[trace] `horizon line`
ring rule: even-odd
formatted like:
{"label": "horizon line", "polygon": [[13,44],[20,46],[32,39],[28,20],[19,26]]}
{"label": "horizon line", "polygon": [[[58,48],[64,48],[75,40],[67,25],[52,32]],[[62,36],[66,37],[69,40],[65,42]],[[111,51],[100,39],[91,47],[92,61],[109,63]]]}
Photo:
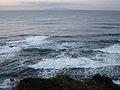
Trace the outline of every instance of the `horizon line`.
{"label": "horizon line", "polygon": [[20,9],[16,10],[12,9],[7,9],[9,10],[0,10],[1,11],[120,11],[120,10],[116,10],[112,9],[114,10],[110,9],[112,10],[108,9],[109,10],[105,9],[107,10],[99,9],[98,10],[92,9],[94,10],[90,9],[57,9],[59,10],[55,9],[37,9],[39,10],[35,9]]}

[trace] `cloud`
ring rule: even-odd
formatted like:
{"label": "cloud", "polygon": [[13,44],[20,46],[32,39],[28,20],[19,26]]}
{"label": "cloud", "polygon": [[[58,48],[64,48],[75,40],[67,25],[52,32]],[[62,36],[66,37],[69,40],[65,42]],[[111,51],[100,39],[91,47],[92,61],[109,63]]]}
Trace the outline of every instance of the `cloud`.
{"label": "cloud", "polygon": [[22,2],[20,3],[18,4],[20,5],[8,6],[9,5],[5,6],[0,6],[0,8],[4,9],[4,10],[8,8],[14,10],[18,10],[19,9],[24,10],[28,9],[26,10],[39,10],[48,9],[53,8],[51,9],[55,8],[53,9],[60,8],[58,9],[63,8],[61,9],[65,8],[63,9],[67,8],[65,9],[71,9],[72,7],[83,6],[84,6],[84,4],[73,2]]}
{"label": "cloud", "polygon": [[22,1],[21,6],[34,6],[41,7],[45,7],[54,6],[52,7],[57,6],[59,6],[57,7],[62,6],[75,6],[84,5],[79,3],[73,2],[23,2]]}
{"label": "cloud", "polygon": [[0,6],[7,6],[16,5],[22,2],[78,2],[83,0],[0,0]]}
{"label": "cloud", "polygon": [[[120,0],[113,0],[115,1],[111,0],[7,0],[8,1],[12,1],[8,3],[12,3],[9,5],[2,5],[0,6],[0,10],[9,10],[7,9],[14,10],[41,10],[53,8],[55,9],[58,8],[70,9],[85,10],[120,10]],[[14,3],[12,2],[15,1]],[[5,3],[6,0],[4,2]]]}

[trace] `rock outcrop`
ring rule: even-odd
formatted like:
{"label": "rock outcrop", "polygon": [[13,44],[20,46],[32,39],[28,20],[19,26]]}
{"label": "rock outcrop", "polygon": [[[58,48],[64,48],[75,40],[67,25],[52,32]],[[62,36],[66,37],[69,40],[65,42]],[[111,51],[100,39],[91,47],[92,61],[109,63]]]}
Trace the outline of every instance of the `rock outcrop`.
{"label": "rock outcrop", "polygon": [[120,86],[117,85],[113,83],[111,79],[106,77],[104,77],[100,75],[96,75],[91,78],[92,79],[88,79],[81,81],[75,80],[67,76],[63,75],[59,75],[57,76],[49,79],[33,78],[29,78],[22,80],[13,88],[10,90],[120,90]]}

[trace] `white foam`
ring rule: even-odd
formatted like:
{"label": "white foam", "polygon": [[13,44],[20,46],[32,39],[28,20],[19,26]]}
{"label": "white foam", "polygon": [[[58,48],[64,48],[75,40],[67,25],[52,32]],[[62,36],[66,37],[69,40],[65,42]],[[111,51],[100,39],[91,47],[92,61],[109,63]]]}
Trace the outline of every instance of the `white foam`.
{"label": "white foam", "polygon": [[113,80],[114,83],[120,86],[120,80]]}
{"label": "white foam", "polygon": [[13,82],[10,81],[10,79],[8,79],[4,80],[4,82],[0,85],[0,89],[6,89],[10,87]]}
{"label": "white foam", "polygon": [[78,47],[83,46],[83,43],[73,42],[65,42],[61,44],[59,44],[57,45],[58,49],[63,49],[70,48],[74,48],[80,46]]}
{"label": "white foam", "polygon": [[[118,61],[117,61],[113,59],[114,60],[110,59],[110,60],[106,56],[105,60],[104,58],[103,61],[95,60],[90,59],[85,57],[76,58],[64,57],[60,57],[62,58],[50,59],[45,59],[36,64],[28,66],[35,69],[42,69],[40,68],[49,69],[55,69],[70,68],[95,68],[99,67],[112,66],[119,65]],[[106,57],[107,59],[109,60],[106,60]]]}
{"label": "white foam", "polygon": [[15,47],[11,48],[8,46],[4,46],[6,47],[2,47],[1,50],[0,54],[5,54],[3,53],[10,54],[14,52],[15,54],[15,52],[20,50],[20,48],[19,47]]}
{"label": "white foam", "polygon": [[9,85],[0,85],[0,89],[6,89],[10,87]]}
{"label": "white foam", "polygon": [[32,45],[39,45],[47,42],[45,41],[43,41],[49,37],[45,36],[36,36],[34,37],[29,37],[24,40],[23,41],[23,42],[27,42],[27,44]]}
{"label": "white foam", "polygon": [[113,53],[120,53],[120,45],[119,44],[115,44],[115,45],[105,48],[101,49],[97,49],[104,52]]}
{"label": "white foam", "polygon": [[[0,58],[1,60],[5,58],[8,58],[14,56],[20,51],[21,51],[22,48],[27,48],[33,46],[33,47],[36,46],[34,47],[41,45],[41,47],[44,43],[48,42],[44,40],[48,38],[47,36],[32,36],[27,38],[25,40],[21,40],[15,41],[6,42],[6,45],[5,46],[1,46],[0,49]],[[12,46],[14,47],[9,47]]]}
{"label": "white foam", "polygon": [[19,47],[12,47],[12,48],[8,46],[2,46],[0,49],[0,62],[3,62],[5,58],[6,59],[7,59],[16,55],[17,53],[18,52],[22,49]]}
{"label": "white foam", "polygon": [[7,42],[10,44],[20,46],[26,47],[24,46],[36,45],[34,46],[39,45],[45,43],[47,41],[43,41],[49,37],[45,36],[32,36],[30,37],[29,37],[24,40],[15,41]]}
{"label": "white foam", "polygon": [[72,67],[70,66],[74,67],[78,66],[79,63],[77,59],[73,59],[75,60],[68,58],[70,57],[67,57],[65,58],[50,59],[45,59],[42,61],[41,61],[38,63],[34,65],[29,66],[36,69],[44,68],[45,69],[50,69],[48,68],[55,69],[59,69],[67,67]]}

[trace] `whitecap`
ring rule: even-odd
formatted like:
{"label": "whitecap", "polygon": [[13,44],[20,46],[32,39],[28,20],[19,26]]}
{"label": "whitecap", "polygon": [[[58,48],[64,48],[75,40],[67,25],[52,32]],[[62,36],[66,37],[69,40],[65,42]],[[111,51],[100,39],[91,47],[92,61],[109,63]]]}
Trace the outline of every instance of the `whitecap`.
{"label": "whitecap", "polygon": [[62,57],[60,58],[44,59],[36,64],[32,65],[29,65],[29,67],[36,69],[42,69],[40,68],[47,69],[56,69],[71,68],[96,68],[100,67],[113,66],[119,65],[119,63],[115,60],[114,59],[109,61],[109,58],[108,60],[104,59],[102,60],[104,61],[95,60],[89,59],[91,58],[84,57],[74,58],[66,57]]}
{"label": "whitecap", "polygon": [[34,46],[42,44],[48,42],[44,40],[48,38],[47,36],[36,36],[34,37],[29,37],[22,41],[25,42],[29,45],[36,45]]}
{"label": "whitecap", "polygon": [[48,38],[50,37],[44,36],[29,36],[31,37],[27,37],[27,38],[23,40],[13,41],[6,42],[6,45],[2,46],[0,46],[0,55],[1,63],[3,59],[6,59],[14,56],[24,48],[28,48],[32,46],[32,47],[36,46],[34,47],[41,45],[41,46],[48,41],[44,41]]}
{"label": "whitecap", "polygon": [[114,83],[120,86],[120,80],[113,80]]}
{"label": "whitecap", "polygon": [[31,37],[27,37],[25,40],[21,40],[8,42],[8,44],[10,44],[14,46],[24,47],[34,45],[32,46],[36,46],[42,44],[46,42],[45,39],[50,38],[46,36],[29,36]]}
{"label": "whitecap", "polygon": [[114,53],[120,53],[120,45],[119,44],[115,44],[115,45],[107,47],[108,48],[98,49],[99,50],[103,52]]}
{"label": "whitecap", "polygon": [[10,88],[11,85],[16,82],[15,78],[13,82],[9,79],[5,79],[3,83],[0,85],[0,89],[5,89]]}

